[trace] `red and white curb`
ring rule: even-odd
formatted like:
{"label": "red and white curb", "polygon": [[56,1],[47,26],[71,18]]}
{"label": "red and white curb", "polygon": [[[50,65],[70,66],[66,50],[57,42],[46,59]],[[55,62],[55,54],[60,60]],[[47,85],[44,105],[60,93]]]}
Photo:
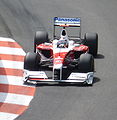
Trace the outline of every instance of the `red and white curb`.
{"label": "red and white curb", "polygon": [[31,86],[29,86],[23,85],[23,79],[22,81],[23,71],[23,64],[25,53],[19,44],[18,44],[12,39],[8,38],[4,38],[0,37],[0,120],[12,120],[14,119],[23,113],[28,107],[30,103],[33,98],[35,91],[35,87]]}

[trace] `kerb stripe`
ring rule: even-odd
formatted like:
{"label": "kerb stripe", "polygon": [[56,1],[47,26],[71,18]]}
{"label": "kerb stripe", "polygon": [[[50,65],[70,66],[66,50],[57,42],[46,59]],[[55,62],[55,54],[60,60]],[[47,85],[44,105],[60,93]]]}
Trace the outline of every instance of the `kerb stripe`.
{"label": "kerb stripe", "polygon": [[15,43],[8,41],[0,41],[0,48],[1,46],[4,47],[2,46],[6,47],[17,48],[21,48],[21,47],[18,43],[14,42]]}
{"label": "kerb stripe", "polygon": [[12,104],[6,103],[0,103],[1,108],[0,106],[0,112],[3,112],[15,114],[22,114],[22,113],[26,108],[27,110],[27,106],[21,105]]}
{"label": "kerb stripe", "polygon": [[19,61],[23,62],[24,60],[24,56],[14,55],[4,54],[0,54],[0,59],[3,60],[8,60],[15,61]]}
{"label": "kerb stripe", "polygon": [[35,91],[35,86],[28,85],[24,85],[23,78],[23,71],[24,61],[24,57],[26,54],[23,50],[21,46],[14,40],[10,38],[4,38],[0,37],[0,120],[12,120],[14,119],[23,113],[28,107],[30,103],[33,98]]}
{"label": "kerb stripe", "polygon": [[16,61],[2,60],[0,60],[0,68],[6,68],[4,69],[9,68],[18,69],[22,69],[24,64],[24,62]]}
{"label": "kerb stripe", "polygon": [[18,76],[23,76],[23,70],[14,69],[8,68],[0,68],[0,75],[5,75]]}
{"label": "kerb stripe", "polygon": [[0,92],[10,93],[19,94],[33,96],[34,95],[35,89],[36,88],[32,87],[20,86],[14,85],[0,84]]}
{"label": "kerb stripe", "polygon": [[20,115],[18,114],[14,114],[2,112],[0,112],[0,119],[3,120],[13,120]]}
{"label": "kerb stripe", "polygon": [[0,98],[0,102],[3,103],[8,103],[12,104],[23,105],[28,106],[33,97],[33,96],[24,95],[16,94],[8,93],[4,93],[0,92],[0,96],[3,96],[1,97]]}
{"label": "kerb stripe", "polygon": [[4,47],[0,47],[0,54],[4,54],[17,55],[22,55],[20,56],[24,55],[25,57],[25,52],[21,49],[23,48],[16,48]]}
{"label": "kerb stripe", "polygon": [[6,38],[0,37],[0,42],[3,41],[11,42],[15,42],[16,41],[10,38]]}

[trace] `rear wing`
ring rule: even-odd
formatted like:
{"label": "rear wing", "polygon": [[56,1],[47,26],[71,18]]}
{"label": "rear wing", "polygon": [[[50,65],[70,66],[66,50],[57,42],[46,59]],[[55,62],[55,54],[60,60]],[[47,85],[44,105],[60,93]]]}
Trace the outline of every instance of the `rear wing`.
{"label": "rear wing", "polygon": [[70,30],[79,28],[79,32],[75,35],[77,36],[73,35],[73,36],[68,34],[69,37],[79,38],[77,37],[81,38],[81,18],[79,17],[73,17],[75,18],[69,17],[54,17],[54,22],[53,35],[53,39],[59,38],[58,37],[56,28],[59,29],[62,27],[65,29],[65,28],[68,29],[72,29]]}
{"label": "rear wing", "polygon": [[54,17],[54,26],[68,27],[80,27],[81,23],[81,19],[79,18],[68,18],[58,17]]}

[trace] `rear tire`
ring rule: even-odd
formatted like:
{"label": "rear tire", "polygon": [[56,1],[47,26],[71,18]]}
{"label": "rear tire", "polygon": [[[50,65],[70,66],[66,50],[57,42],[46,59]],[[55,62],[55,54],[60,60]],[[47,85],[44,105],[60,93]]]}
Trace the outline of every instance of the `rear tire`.
{"label": "rear tire", "polygon": [[45,42],[49,42],[48,35],[48,33],[44,31],[38,31],[35,33],[34,42],[34,52],[36,52],[36,46]]}
{"label": "rear tire", "polygon": [[87,53],[88,54],[82,54],[80,57],[79,70],[79,72],[86,73],[95,71],[94,70],[94,59],[92,55]]}
{"label": "rear tire", "polygon": [[41,57],[38,53],[34,53],[28,52],[25,57],[24,60],[24,69],[32,71],[35,71],[39,69],[39,65],[41,58]]}
{"label": "rear tire", "polygon": [[96,56],[98,52],[98,34],[96,33],[87,33],[84,35],[85,45],[89,47],[89,53],[93,55],[94,56]]}

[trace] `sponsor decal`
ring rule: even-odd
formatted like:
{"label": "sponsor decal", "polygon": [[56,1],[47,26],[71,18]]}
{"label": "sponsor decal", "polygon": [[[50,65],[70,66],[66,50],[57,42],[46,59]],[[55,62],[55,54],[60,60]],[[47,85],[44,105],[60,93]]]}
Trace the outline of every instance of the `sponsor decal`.
{"label": "sponsor decal", "polygon": [[80,18],[65,18],[55,17],[54,20],[56,22],[61,22],[74,23],[80,23]]}

